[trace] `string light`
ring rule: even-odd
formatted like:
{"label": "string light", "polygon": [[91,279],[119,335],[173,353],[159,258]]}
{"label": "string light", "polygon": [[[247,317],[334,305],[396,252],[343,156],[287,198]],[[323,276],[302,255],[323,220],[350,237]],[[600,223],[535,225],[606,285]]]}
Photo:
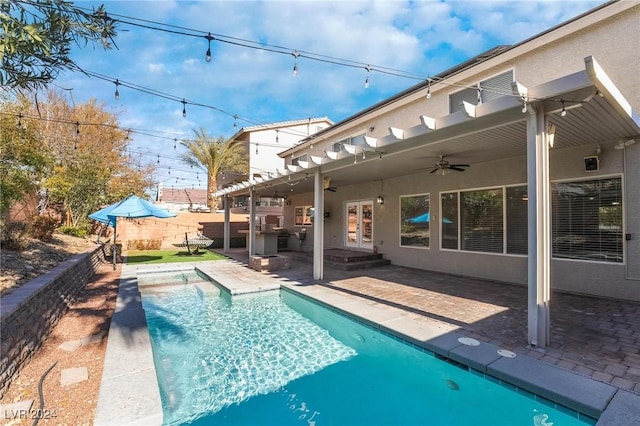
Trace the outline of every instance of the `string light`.
{"label": "string light", "polygon": [[237,126],[237,114],[233,114],[235,115],[233,116],[234,120],[233,127],[236,128]]}
{"label": "string light", "polygon": [[187,113],[186,112],[186,105],[187,103],[185,99],[183,97],[183,100],[181,101],[183,105],[183,109],[182,114],[183,117],[186,117]]}
{"label": "string light", "polygon": [[258,151],[259,143],[256,142],[256,145],[255,154],[258,155]]}
{"label": "string light", "polygon": [[428,81],[428,83],[427,90],[426,99],[431,99],[431,79],[429,77]]}
{"label": "string light", "polygon": [[276,137],[275,139],[276,143],[279,143],[279,131],[280,130],[276,129]]}
{"label": "string light", "polygon": [[294,56],[295,60],[294,66],[293,69],[293,76],[296,77],[298,73],[298,63],[297,61],[299,56],[300,56],[297,50],[294,50],[292,54]]}
{"label": "string light", "polygon": [[561,101],[562,105],[561,116],[564,117],[568,114],[567,113],[565,107],[565,102],[562,98]]}
{"label": "string light", "polygon": [[482,103],[482,94],[481,92],[482,90],[479,82],[477,85],[477,105],[481,105]]}
{"label": "string light", "polygon": [[119,90],[118,88],[120,84],[119,80],[117,78],[114,83],[115,85],[115,91],[114,96],[116,100],[119,100],[120,96]]}
{"label": "string light", "polygon": [[216,39],[211,35],[210,31],[205,37],[205,38],[208,42],[208,48],[206,52],[205,58],[206,62],[210,62],[211,60],[211,41]]}
{"label": "string light", "polygon": [[365,68],[367,72],[367,76],[365,82],[364,88],[367,89],[369,88],[370,84],[370,76],[369,74],[371,70],[371,68],[368,64]]}
{"label": "string light", "polygon": [[177,138],[174,138],[174,146],[173,144],[174,151],[177,147]]}

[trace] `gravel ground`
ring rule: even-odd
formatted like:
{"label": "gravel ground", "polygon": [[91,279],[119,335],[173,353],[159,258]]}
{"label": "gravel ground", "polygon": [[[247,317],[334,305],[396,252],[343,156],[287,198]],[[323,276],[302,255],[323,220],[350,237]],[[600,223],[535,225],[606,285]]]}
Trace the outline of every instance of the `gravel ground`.
{"label": "gravel ground", "polygon": [[[32,425],[39,415],[38,425],[92,425],[95,412],[106,348],[108,330],[116,299],[121,267],[114,270],[111,264],[105,262],[99,269],[92,282],[88,283],[69,310],[61,319],[36,354],[14,379],[9,389],[0,400],[0,405],[24,401],[33,401],[30,411],[11,418],[0,418],[0,424],[17,425]],[[92,241],[57,235],[52,243],[34,242],[27,251],[16,254],[2,249],[2,291],[8,291],[51,269],[62,261],[94,244]],[[67,386],[61,386],[62,370],[87,367],[88,380]],[[76,347],[72,352],[60,347],[64,342]],[[42,379],[42,402],[39,393],[39,384]]]}

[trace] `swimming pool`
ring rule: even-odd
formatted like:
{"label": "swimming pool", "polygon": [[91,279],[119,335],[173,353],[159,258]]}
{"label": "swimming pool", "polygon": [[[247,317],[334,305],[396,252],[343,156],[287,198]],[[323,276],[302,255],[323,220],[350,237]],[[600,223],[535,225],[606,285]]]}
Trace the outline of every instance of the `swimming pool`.
{"label": "swimming pool", "polygon": [[238,297],[231,297],[195,274],[181,273],[170,277],[161,285],[139,280],[152,343],[157,375],[162,394],[165,424],[269,425],[457,425],[498,424],[548,426],[593,424],[593,421],[581,421],[568,410],[558,410],[528,395],[520,394],[470,372],[456,364],[445,362],[420,349],[343,316],[288,291]]}

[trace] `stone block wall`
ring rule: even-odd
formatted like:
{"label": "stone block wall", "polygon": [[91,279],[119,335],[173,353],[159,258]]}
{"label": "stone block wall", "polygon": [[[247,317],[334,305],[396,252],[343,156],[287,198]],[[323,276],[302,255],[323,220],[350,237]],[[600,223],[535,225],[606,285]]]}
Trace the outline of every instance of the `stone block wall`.
{"label": "stone block wall", "polygon": [[0,397],[4,394],[17,374],[41,346],[61,317],[67,310],[78,294],[93,277],[100,263],[105,261],[106,248],[102,245],[75,256],[60,264],[49,272],[34,279],[0,298]]}

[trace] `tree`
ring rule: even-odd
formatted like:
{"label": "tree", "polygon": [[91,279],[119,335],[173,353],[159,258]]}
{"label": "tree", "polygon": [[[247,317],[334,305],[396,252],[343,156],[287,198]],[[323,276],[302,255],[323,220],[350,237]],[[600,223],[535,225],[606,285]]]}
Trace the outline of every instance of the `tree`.
{"label": "tree", "polygon": [[103,48],[110,49],[116,33],[114,22],[107,14],[103,6],[88,12],[74,6],[72,2],[61,0],[38,1],[18,0],[1,0],[0,5],[0,25],[2,29],[2,36],[0,40],[0,86],[6,86],[13,89],[33,89],[45,86],[52,81],[62,69],[78,69],[69,55],[72,42],[80,46],[100,42]]}
{"label": "tree", "polygon": [[3,216],[8,209],[17,202],[22,200],[27,194],[36,190],[41,180],[52,164],[51,158],[35,137],[35,128],[27,121],[21,119],[19,111],[25,107],[25,99],[18,103],[12,103],[4,102],[0,103],[0,216]]}
{"label": "tree", "polygon": [[217,176],[222,173],[241,173],[246,174],[248,171],[248,163],[246,150],[242,144],[233,140],[226,140],[223,136],[213,139],[208,136],[205,129],[194,130],[196,139],[182,142],[181,143],[189,152],[181,154],[180,158],[185,164],[199,168],[207,173],[207,194],[208,206],[214,211],[217,207],[217,200],[213,197],[213,193],[217,188]]}
{"label": "tree", "polygon": [[[49,91],[45,100],[40,100],[36,105],[21,95],[22,103],[18,106],[3,102],[0,116],[3,120],[2,143],[2,165],[9,164],[20,182],[24,183],[22,195],[39,188],[41,205],[60,213],[65,225],[78,228],[88,223],[88,214],[103,206],[133,194],[142,195],[153,186],[152,178],[154,170],[151,165],[142,165],[140,160],[126,154],[130,140],[127,132],[118,126],[117,117],[112,113],[105,111],[104,106],[92,100],[84,104],[71,105],[65,97],[54,91]],[[18,173],[32,168],[26,160],[30,158],[23,155],[11,163],[5,160],[13,152],[32,152],[42,155],[46,161],[37,174],[32,173],[24,177]],[[4,190],[1,195],[3,204],[9,206],[22,197],[5,197]],[[21,121],[22,132],[17,131],[16,121]],[[12,116],[5,111],[15,111]],[[8,131],[4,132],[5,122]]]}

